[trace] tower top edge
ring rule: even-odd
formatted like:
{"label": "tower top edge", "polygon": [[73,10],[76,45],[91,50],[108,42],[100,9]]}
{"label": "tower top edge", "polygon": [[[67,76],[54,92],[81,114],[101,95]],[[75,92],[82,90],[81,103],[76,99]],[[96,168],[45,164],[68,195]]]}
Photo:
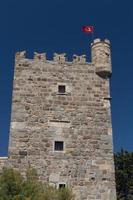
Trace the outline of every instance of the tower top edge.
{"label": "tower top edge", "polygon": [[72,63],[87,64],[91,64],[89,63],[88,63],[86,59],[86,55],[85,54],[81,55],[79,55],[73,54],[71,61],[70,59],[69,61],[66,55],[66,53],[59,53],[61,54],[55,53],[53,55],[53,59],[48,60],[46,56],[46,53],[45,52],[41,53],[34,52],[33,55],[33,57],[32,58],[28,58],[26,55],[26,51],[19,51],[21,52],[16,52],[15,59],[18,62],[22,60],[23,60],[27,59],[25,60],[38,61],[48,62],[63,63]]}
{"label": "tower top edge", "polygon": [[101,40],[100,38],[96,38],[96,40],[95,38],[91,44],[91,46],[95,45],[96,44],[101,43],[109,45],[112,44],[109,42],[111,41],[107,39]]}

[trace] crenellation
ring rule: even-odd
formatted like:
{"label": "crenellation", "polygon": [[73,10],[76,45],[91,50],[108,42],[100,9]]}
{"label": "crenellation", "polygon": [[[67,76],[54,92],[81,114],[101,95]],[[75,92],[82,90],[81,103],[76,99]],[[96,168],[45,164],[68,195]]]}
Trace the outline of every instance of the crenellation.
{"label": "crenellation", "polygon": [[22,52],[17,52],[15,57],[17,61],[18,60],[26,58],[26,51],[20,51]]}
{"label": "crenellation", "polygon": [[83,55],[79,56],[75,54],[73,56],[73,63],[81,64],[85,64],[86,62],[86,55]]}
{"label": "crenellation", "polygon": [[95,38],[92,44],[92,45],[97,43],[101,42],[101,39],[100,38],[96,38],[96,40]]}
{"label": "crenellation", "polygon": [[40,53],[34,52],[34,60],[37,60],[45,62],[46,60],[46,53]]}
{"label": "crenellation", "polygon": [[91,47],[92,46],[95,44],[100,43],[104,43],[110,45],[110,40],[106,39],[102,40],[98,38],[94,39],[93,43],[91,43]]}
{"label": "crenellation", "polygon": [[104,42],[110,45],[110,40],[106,39],[105,38]]}
{"label": "crenellation", "polygon": [[53,59],[55,62],[64,63],[66,60],[66,54],[64,53],[60,54],[54,53],[54,55]]}
{"label": "crenellation", "polygon": [[81,64],[89,64],[86,60],[86,55],[81,55],[79,56],[75,54],[73,56],[73,60],[71,61],[70,62],[66,56],[66,53],[59,54],[55,53],[54,52],[53,59],[54,60],[47,60],[46,55],[46,53],[40,53],[34,52],[34,54],[33,58],[30,58],[30,59],[26,57],[26,51],[21,51],[23,52],[17,52],[16,55],[16,60],[19,66],[23,65],[28,66],[33,61],[40,61],[50,63],[56,64],[57,62],[61,64],[62,62],[62,64],[71,65],[74,63]]}

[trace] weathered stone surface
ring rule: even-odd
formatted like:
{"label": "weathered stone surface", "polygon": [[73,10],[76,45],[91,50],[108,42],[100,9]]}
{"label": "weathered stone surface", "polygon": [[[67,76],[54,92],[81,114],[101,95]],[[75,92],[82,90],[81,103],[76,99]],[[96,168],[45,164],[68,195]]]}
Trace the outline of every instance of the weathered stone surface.
{"label": "weathered stone surface", "polygon": [[[9,157],[8,162],[10,166],[20,169],[22,173],[25,173],[26,169],[29,164],[37,169],[41,181],[46,181],[57,186],[62,183],[71,186],[76,196],[75,200],[116,200],[115,191],[114,169],[112,145],[112,134],[111,121],[110,102],[108,97],[110,97],[109,86],[109,79],[108,77],[111,73],[110,47],[108,41],[100,41],[98,38],[92,45],[92,63],[87,63],[84,56],[74,56],[73,62],[67,62],[64,54],[55,54],[53,62],[47,60],[45,54],[39,54],[35,53],[34,59],[26,59],[25,52],[17,53],[16,58],[13,92],[12,114],[11,125],[9,151]],[[63,151],[54,151],[54,141],[64,141],[64,147]],[[65,93],[61,95],[58,89],[59,84],[65,86]]]}
{"label": "weathered stone surface", "polygon": [[9,157],[0,157],[0,173],[4,167],[7,166],[8,158]]}

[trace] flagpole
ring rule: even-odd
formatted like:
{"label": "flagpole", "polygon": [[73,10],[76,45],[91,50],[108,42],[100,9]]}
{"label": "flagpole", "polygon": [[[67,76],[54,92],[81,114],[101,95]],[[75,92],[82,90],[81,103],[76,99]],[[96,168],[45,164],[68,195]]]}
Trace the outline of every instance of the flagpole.
{"label": "flagpole", "polygon": [[93,28],[92,37],[92,44],[94,40],[94,30]]}

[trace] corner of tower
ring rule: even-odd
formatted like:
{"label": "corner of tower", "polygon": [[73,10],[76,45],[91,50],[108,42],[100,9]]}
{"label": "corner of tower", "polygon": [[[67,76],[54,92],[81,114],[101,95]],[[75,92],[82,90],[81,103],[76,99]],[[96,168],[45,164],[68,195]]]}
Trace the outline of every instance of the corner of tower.
{"label": "corner of tower", "polygon": [[15,60],[17,61],[22,59],[25,58],[26,58],[26,51],[20,51],[22,52],[17,52],[15,56]]}
{"label": "corner of tower", "polygon": [[102,39],[96,38],[98,39],[94,39],[93,43],[91,45],[91,56],[92,62],[95,66],[95,70],[96,74],[103,78],[108,78],[110,77],[112,73],[111,58],[110,41],[107,39],[106,39],[102,41],[100,40]]}

